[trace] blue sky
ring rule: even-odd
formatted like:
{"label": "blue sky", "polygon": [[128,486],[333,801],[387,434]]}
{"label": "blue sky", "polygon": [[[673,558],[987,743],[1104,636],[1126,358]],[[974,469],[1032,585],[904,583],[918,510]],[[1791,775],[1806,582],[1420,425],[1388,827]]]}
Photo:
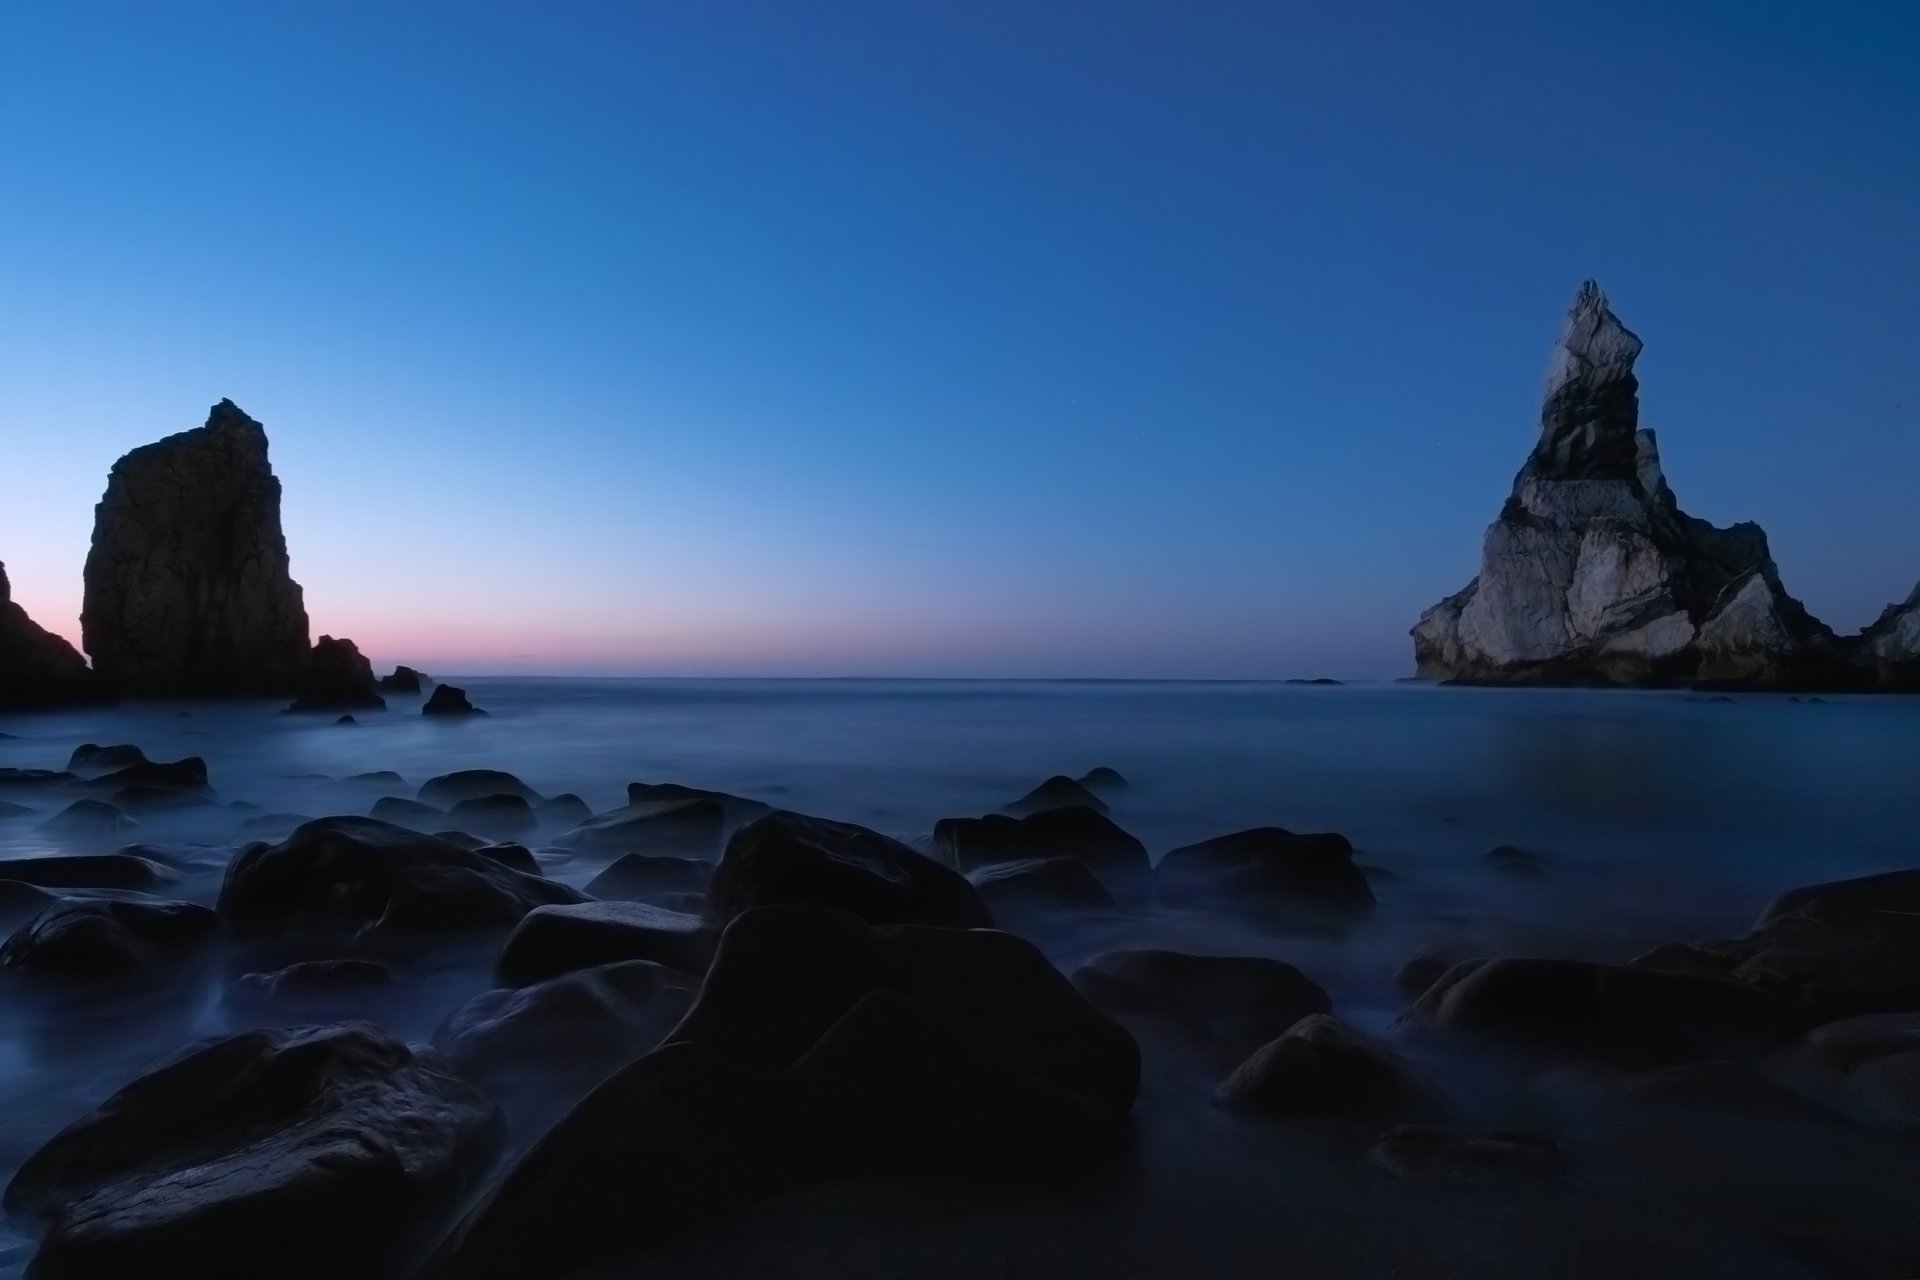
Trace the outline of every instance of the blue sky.
{"label": "blue sky", "polygon": [[1684,506],[1714,521],[1765,524],[1789,586],[1837,628],[1856,629],[1920,578],[1920,240],[1920,5],[1909,3],[1216,3],[463,3],[0,0],[0,555],[34,615],[73,635],[91,513],[112,459],[232,398],[269,427],[295,566],[318,631],[353,634],[374,657],[452,671],[1150,676],[1395,676],[1411,670],[1406,626],[1473,573],[1479,538],[1531,443],[1548,348],[1572,289],[1594,275],[1644,340],[1642,405]]}

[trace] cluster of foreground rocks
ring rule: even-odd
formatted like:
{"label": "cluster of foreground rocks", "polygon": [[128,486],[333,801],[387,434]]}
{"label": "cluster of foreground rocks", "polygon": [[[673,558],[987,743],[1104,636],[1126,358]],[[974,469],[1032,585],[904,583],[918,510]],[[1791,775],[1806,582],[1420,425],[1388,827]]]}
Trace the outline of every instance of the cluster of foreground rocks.
{"label": "cluster of foreground rocks", "polygon": [[[0,992],[10,1012],[55,1034],[81,1016],[189,1019],[211,981],[234,1034],[188,1044],[67,1125],[24,1162],[3,1193],[11,1221],[40,1241],[29,1275],[74,1280],[140,1275],[281,1276],[485,1280],[558,1275],[795,1188],[856,1175],[937,1175],[1016,1184],[1086,1176],[1126,1149],[1146,1045],[1172,1045],[1240,1124],[1289,1115],[1342,1124],[1387,1175],[1408,1179],[1559,1178],[1570,1158],[1550,1134],[1474,1128],[1426,1056],[1435,1045],[1474,1045],[1529,1074],[1573,1070],[1609,1089],[1717,1105],[1801,1107],[1845,1124],[1920,1132],[1920,870],[1810,887],[1782,896],[1744,937],[1664,947],[1620,966],[1526,957],[1415,955],[1397,977],[1410,1003],[1389,1036],[1342,1021],[1326,989],[1281,959],[1157,950],[1104,951],[1064,975],[1030,938],[1049,925],[1179,903],[1296,912],[1361,928],[1376,900],[1344,837],[1254,828],[1151,857],[1108,810],[1127,782],[1105,769],[1049,780],[996,813],[939,822],[924,851],[870,829],[679,784],[632,783],[625,806],[596,816],[576,796],[544,796],[509,773],[466,770],[236,850],[136,845],[112,854],[31,856],[0,864]],[[135,746],[84,744],[64,770],[0,770],[0,795],[33,799],[72,789],[208,792],[203,761],[150,762]],[[486,966],[493,986],[449,998],[431,1044],[411,1044],[382,1028],[390,1012],[434,997],[463,965]],[[1526,874],[1526,854],[1504,849],[1492,864]],[[599,870],[579,888],[553,877],[581,866]]]}

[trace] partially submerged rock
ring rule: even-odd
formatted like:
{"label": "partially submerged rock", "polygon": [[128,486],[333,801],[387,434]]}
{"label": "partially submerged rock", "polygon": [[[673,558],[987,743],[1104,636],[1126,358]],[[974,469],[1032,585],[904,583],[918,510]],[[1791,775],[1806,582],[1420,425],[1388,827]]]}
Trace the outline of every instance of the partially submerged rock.
{"label": "partially submerged rock", "polygon": [[491,837],[510,838],[528,835],[537,829],[539,824],[531,804],[519,795],[497,794],[458,801],[449,811],[446,820],[460,828]]}
{"label": "partially submerged rock", "polygon": [[248,1016],[282,1023],[325,1022],[369,1016],[374,1010],[385,1007],[402,987],[388,964],[362,959],[333,959],[301,962],[273,971],[242,974],[228,990],[226,1000],[229,1008]]}
{"label": "partially submerged rock", "polygon": [[1145,846],[1100,811],[1079,805],[1045,809],[1023,818],[990,815],[978,818],[943,819],[936,823],[933,834],[936,847],[947,862],[965,873],[997,863],[1067,856],[1083,863],[1109,887],[1128,888],[1143,881],[1153,870]]}
{"label": "partially submerged rock", "polygon": [[313,645],[297,697],[287,710],[298,713],[385,709],[385,700],[379,695],[370,662],[359,651],[351,640],[324,635]]}
{"label": "partially submerged rock", "polygon": [[713,864],[697,859],[629,853],[618,858],[585,886],[586,893],[596,899],[638,901],[664,894],[693,893],[704,895],[714,870]]}
{"label": "partially submerged rock", "polygon": [[523,916],[506,940],[496,967],[496,980],[504,987],[520,987],[547,980],[570,971],[629,960],[648,960],[694,976],[704,973],[718,939],[718,930],[697,917],[637,902],[609,901],[539,907]]}
{"label": "partially submerged rock", "polygon": [[61,839],[92,841],[113,839],[140,826],[111,803],[94,799],[81,799],[73,802],[57,814],[39,824],[36,830]]}
{"label": "partially submerged rock", "polygon": [[960,874],[893,839],[862,827],[780,810],[755,820],[732,835],[708,892],[707,918],[722,924],[755,907],[806,904],[843,909],[873,924],[925,924],[961,928],[990,928],[993,918],[982,899]]}
{"label": "partially submerged rock", "polygon": [[143,856],[124,852],[78,855],[46,855],[0,861],[0,877],[43,887],[95,889],[156,890],[177,881],[180,875],[172,868]]}
{"label": "partially submerged rock", "polygon": [[474,706],[468,699],[465,690],[448,684],[438,684],[422,707],[422,714],[430,716],[471,716],[488,714],[483,710]]}
{"label": "partially submerged rock", "polygon": [[225,399],[212,408],[205,426],[135,449],[115,463],[100,501],[86,569],[81,631],[96,673],[105,685],[121,694],[174,696],[285,695],[296,692],[308,664],[308,623],[300,587],[292,580],[280,516],[281,488],[270,467],[265,431]]}
{"label": "partially submerged rock", "polygon": [[380,678],[377,682],[377,687],[382,691],[408,695],[417,695],[422,692],[423,684],[427,679],[421,672],[404,665],[399,665],[388,675]]}
{"label": "partially submerged rock", "polygon": [[1215,1090],[1216,1101],[1229,1108],[1254,1112],[1359,1115],[1415,1114],[1439,1110],[1439,1097],[1404,1058],[1385,1044],[1323,1013],[1301,1018],[1282,1035],[1258,1049]]}
{"label": "partially submerged rock", "polygon": [[1085,807],[1103,815],[1108,811],[1105,803],[1082,782],[1063,775],[1056,775],[1049,778],[1015,801],[1003,806],[1004,813],[1016,816],[1032,815],[1055,809]]}
{"label": "partially submerged rock", "polygon": [[708,798],[668,798],[634,803],[591,818],[554,839],[555,847],[572,851],[608,855],[678,851],[706,853],[719,847],[728,827],[728,812],[719,800]]}
{"label": "partially submerged rock", "polygon": [[1073,984],[1096,1007],[1110,1014],[1149,1017],[1175,1030],[1229,1068],[1310,1015],[1331,1013],[1332,1003],[1326,992],[1289,963],[1262,957],[1199,955],[1154,949],[1110,951],[1096,956],[1073,973]]}
{"label": "partially submerged rock", "polygon": [[1111,910],[1117,905],[1113,895],[1085,863],[1073,857],[1052,857],[989,864],[969,874],[969,881],[996,915],[1027,912],[1042,913]]}
{"label": "partially submerged rock", "polygon": [[74,749],[66,769],[75,774],[101,772],[151,763],[140,746],[133,744],[102,745],[91,743],[84,743]]}
{"label": "partially submerged rock", "polygon": [[1402,1178],[1474,1179],[1492,1177],[1552,1178],[1564,1172],[1568,1162],[1563,1151],[1550,1137],[1522,1130],[1504,1130],[1476,1133],[1424,1125],[1399,1125],[1381,1136],[1368,1153],[1375,1164]]}
{"label": "partially submerged rock", "polygon": [[217,920],[211,910],[195,903],[160,900],[135,901],[95,897],[58,899],[20,927],[0,947],[0,973],[50,997],[134,995],[180,982],[193,971],[214,935]]}
{"label": "partially submerged rock", "polygon": [[445,826],[448,816],[447,810],[401,797],[387,796],[376,800],[369,810],[369,816],[373,819],[422,831],[431,831]]}
{"label": "partially submerged rock", "polygon": [[571,828],[587,821],[593,816],[590,807],[578,796],[571,793],[561,793],[535,805],[536,816],[542,825],[552,828]]}
{"label": "partially submerged rock", "polygon": [[1164,889],[1176,892],[1206,892],[1246,900],[1274,900],[1342,912],[1370,910],[1376,901],[1365,873],[1354,863],[1352,843],[1337,833],[1296,834],[1279,827],[1261,827],[1238,832],[1169,851],[1156,867],[1156,878]]}
{"label": "partially submerged rock", "polygon": [[401,1276],[463,1192],[478,1182],[502,1142],[502,1124],[493,1103],[452,1074],[436,1052],[411,1048],[364,1022],[256,1031],[194,1046],[136,1080],[51,1139],[23,1165],[5,1191],[5,1209],[43,1235],[33,1272],[50,1277],[191,1276],[208,1280],[250,1280],[263,1272],[306,1280]]}
{"label": "partially submerged rock", "polygon": [[431,778],[419,788],[418,799],[422,803],[447,808],[464,801],[481,799],[496,795],[513,795],[535,805],[541,801],[541,795],[513,774],[498,770],[482,769],[458,770]]}

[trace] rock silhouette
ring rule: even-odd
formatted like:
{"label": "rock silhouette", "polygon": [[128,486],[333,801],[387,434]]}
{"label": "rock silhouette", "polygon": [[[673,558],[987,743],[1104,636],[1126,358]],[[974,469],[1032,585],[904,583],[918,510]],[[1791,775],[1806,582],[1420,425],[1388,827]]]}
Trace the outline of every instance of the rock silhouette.
{"label": "rock silhouette", "polygon": [[297,692],[308,667],[308,622],[300,586],[292,580],[280,516],[281,486],[270,468],[265,430],[229,400],[212,408],[206,425],[133,450],[115,463],[97,510],[92,546],[86,561],[82,626],[84,642],[100,680],[114,692],[136,695],[283,695]]}
{"label": "rock silhouette", "polygon": [[378,694],[371,664],[351,640],[323,635],[313,646],[299,695],[289,708],[289,712],[316,712],[385,709],[385,700]]}
{"label": "rock silhouette", "polygon": [[65,704],[85,699],[93,692],[93,677],[84,658],[65,640],[37,625],[12,598],[4,564],[0,564],[0,709],[25,709]]}

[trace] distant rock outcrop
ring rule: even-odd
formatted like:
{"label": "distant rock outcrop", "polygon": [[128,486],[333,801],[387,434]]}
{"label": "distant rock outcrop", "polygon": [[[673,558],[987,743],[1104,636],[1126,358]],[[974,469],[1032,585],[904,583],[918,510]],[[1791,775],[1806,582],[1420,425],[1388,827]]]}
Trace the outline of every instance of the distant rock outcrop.
{"label": "distant rock outcrop", "polygon": [[1642,342],[1617,319],[1591,280],[1578,291],[1555,349],[1543,406],[1540,439],[1516,477],[1511,495],[1484,537],[1480,574],[1462,590],[1427,610],[1412,631],[1419,676],[1470,683],[1614,684],[1723,683],[1763,687],[1859,683],[1861,650],[1881,646],[1889,672],[1920,652],[1915,600],[1893,611],[1859,640],[1840,640],[1785,591],[1760,526],[1744,522],[1723,530],[1681,511],[1662,473],[1654,434],[1638,427],[1638,383],[1632,370]]}
{"label": "distant rock outcrop", "polygon": [[423,684],[431,679],[423,673],[404,665],[398,665],[393,672],[377,681],[378,688],[385,692],[417,695],[422,692]]}
{"label": "distant rock outcrop", "polygon": [[445,716],[459,716],[486,715],[485,711],[472,705],[463,689],[451,685],[439,684],[422,707],[422,715]]}
{"label": "distant rock outcrop", "polygon": [[85,660],[67,641],[37,625],[19,605],[13,603],[4,564],[0,564],[0,708],[9,710],[56,706],[86,699],[93,693],[92,675]]}
{"label": "distant rock outcrop", "polygon": [[225,399],[212,409],[206,425],[133,450],[115,463],[97,511],[92,544],[86,563],[82,625],[84,642],[101,682],[114,691],[137,695],[267,695],[296,693],[308,664],[308,622],[300,586],[292,580],[280,516],[281,487],[270,468],[265,430]]}
{"label": "distant rock outcrop", "polygon": [[1903,602],[1889,606],[1877,620],[1863,631],[1858,643],[1856,662],[1873,684],[1920,687],[1920,583],[1914,589]]}
{"label": "distant rock outcrop", "polygon": [[313,647],[299,696],[287,710],[291,712],[319,712],[364,709],[385,709],[385,701],[376,691],[376,683],[370,662],[350,639],[322,636]]}

